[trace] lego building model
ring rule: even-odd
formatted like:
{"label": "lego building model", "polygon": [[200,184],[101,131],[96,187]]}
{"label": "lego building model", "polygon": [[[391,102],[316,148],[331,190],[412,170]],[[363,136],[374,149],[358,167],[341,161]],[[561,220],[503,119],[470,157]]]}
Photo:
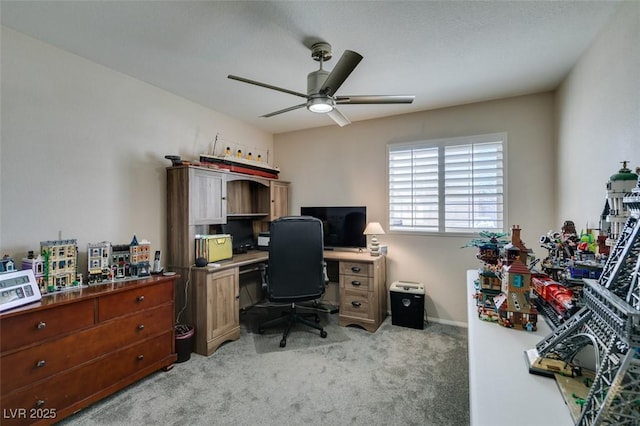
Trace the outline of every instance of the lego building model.
{"label": "lego building model", "polygon": [[0,260],[0,273],[11,272],[15,271],[15,264],[14,260],[7,255],[6,255],[1,259]]}
{"label": "lego building model", "polygon": [[150,242],[146,240],[138,241],[135,235],[129,247],[130,251],[130,255],[129,259],[130,265],[130,275],[141,277],[150,275],[151,244]]}
{"label": "lego building model", "polygon": [[40,254],[35,258],[33,251],[29,251],[27,258],[22,258],[22,270],[30,269],[34,272],[34,277],[42,294],[46,293],[46,287],[44,279],[44,260]]}
{"label": "lego building model", "polygon": [[538,312],[530,299],[531,291],[531,273],[526,264],[529,251],[520,239],[520,227],[516,225],[512,227],[512,243],[505,246],[506,262],[502,267],[501,280],[501,293],[494,297],[495,308],[498,315],[498,323],[503,326],[531,331],[537,330],[537,320]]}
{"label": "lego building model", "polygon": [[151,243],[145,240],[139,243],[135,234],[130,244],[113,245],[109,242],[92,243],[88,244],[88,261],[89,283],[98,283],[106,280],[115,279],[124,279],[130,277],[142,277],[150,275],[150,263]]}
{"label": "lego building model", "polygon": [[77,275],[77,239],[69,239],[67,240],[56,240],[44,241],[40,243],[41,253],[44,262],[44,270],[43,279],[46,292],[58,291],[78,286]]}
{"label": "lego building model", "polygon": [[497,322],[502,326],[532,331],[537,330],[537,320],[538,312],[532,303],[531,296],[531,273],[527,266],[530,250],[525,246],[520,237],[521,229],[519,225],[514,225],[511,230],[511,237],[510,241],[502,239],[508,234],[500,234],[480,233],[481,239],[474,239],[465,246],[477,246],[479,250],[477,258],[484,262],[476,282],[476,292],[475,296],[479,318],[486,321]]}
{"label": "lego building model", "polygon": [[627,161],[622,161],[623,166],[618,172],[612,175],[606,185],[607,192],[605,209],[609,210],[606,219],[610,226],[607,241],[607,245],[612,246],[615,242],[629,215],[629,213],[622,199],[634,189],[638,175],[627,168]]}
{"label": "lego building model", "polygon": [[[576,355],[584,349],[593,351],[595,358],[595,378],[585,387],[588,391],[582,399],[581,409],[574,418],[577,426],[596,425],[612,425],[631,426],[640,424],[640,178],[636,186],[622,198],[622,203],[628,212],[628,217],[619,230],[617,239],[605,264],[599,279],[584,279],[584,307],[572,316],[536,345],[534,349],[526,351],[530,372],[551,375],[558,370],[558,363],[565,368],[573,366]],[[568,395],[576,394],[563,390],[564,400],[569,401]],[[622,207],[612,201],[612,207]],[[561,388],[561,381],[555,376]]]}
{"label": "lego building model", "polygon": [[96,283],[111,279],[111,267],[110,263],[111,259],[111,243],[104,241],[105,242],[93,243],[88,243],[87,248],[88,276],[88,283]]}
{"label": "lego building model", "polygon": [[483,267],[479,271],[479,276],[475,283],[476,289],[475,295],[478,314],[479,318],[485,321],[494,322],[498,322],[498,316],[495,308],[494,297],[500,293],[501,287],[501,279],[498,272],[500,259],[502,252],[502,248],[510,241],[503,238],[509,234],[488,232],[483,231],[479,233],[479,237],[468,242],[464,247],[477,247],[478,251],[477,258],[483,263]]}
{"label": "lego building model", "polygon": [[111,252],[111,260],[110,264],[113,272],[113,278],[117,279],[121,279],[129,276],[130,254],[130,250],[129,245],[125,244],[118,245],[113,245]]}

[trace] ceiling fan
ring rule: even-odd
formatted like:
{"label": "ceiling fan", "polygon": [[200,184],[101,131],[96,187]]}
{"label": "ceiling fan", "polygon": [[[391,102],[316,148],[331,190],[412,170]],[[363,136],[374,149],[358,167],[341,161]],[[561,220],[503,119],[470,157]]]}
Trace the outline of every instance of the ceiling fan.
{"label": "ceiling fan", "polygon": [[350,120],[337,109],[335,105],[356,104],[411,104],[416,96],[410,95],[375,95],[335,96],[336,92],[363,58],[360,54],[349,50],[345,51],[331,72],[323,70],[323,63],[332,57],[331,44],[324,42],[318,42],[311,46],[311,57],[320,63],[319,69],[308,74],[307,79],[307,94],[305,94],[229,74],[228,78],[301,97],[307,99],[304,103],[263,115],[262,117],[270,117],[304,107],[313,112],[328,114],[340,127],[350,124]]}

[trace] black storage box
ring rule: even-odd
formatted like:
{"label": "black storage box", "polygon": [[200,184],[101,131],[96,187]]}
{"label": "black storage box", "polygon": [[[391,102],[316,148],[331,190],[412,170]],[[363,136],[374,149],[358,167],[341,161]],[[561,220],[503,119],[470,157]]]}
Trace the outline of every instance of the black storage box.
{"label": "black storage box", "polygon": [[402,281],[396,281],[391,285],[390,292],[392,319],[392,324],[395,325],[418,329],[424,329],[424,301],[425,293],[423,285],[421,283]]}

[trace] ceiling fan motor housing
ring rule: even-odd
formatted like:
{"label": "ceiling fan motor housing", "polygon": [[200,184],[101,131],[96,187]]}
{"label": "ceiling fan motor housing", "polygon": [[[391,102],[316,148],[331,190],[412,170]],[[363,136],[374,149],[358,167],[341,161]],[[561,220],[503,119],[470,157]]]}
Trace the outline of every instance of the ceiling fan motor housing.
{"label": "ceiling fan motor housing", "polygon": [[329,74],[329,72],[323,69],[319,69],[308,74],[307,79],[307,94],[310,96],[314,94],[318,94]]}

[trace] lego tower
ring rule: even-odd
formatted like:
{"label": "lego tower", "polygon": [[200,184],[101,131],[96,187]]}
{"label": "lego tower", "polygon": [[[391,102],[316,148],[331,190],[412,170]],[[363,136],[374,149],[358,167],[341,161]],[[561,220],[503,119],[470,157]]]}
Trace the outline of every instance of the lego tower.
{"label": "lego tower", "polygon": [[576,423],[580,426],[603,425],[636,426],[640,423],[640,177],[636,187],[622,199],[630,214],[621,229],[599,280],[585,279],[584,296],[585,306],[562,325],[536,345],[538,360],[555,358],[571,363],[578,352],[588,345],[593,345],[596,358],[596,376],[590,388],[579,418]]}
{"label": "lego tower", "polygon": [[498,323],[506,327],[513,327],[533,331],[537,330],[537,318],[538,312],[531,302],[530,298],[531,288],[531,273],[526,265],[528,250],[520,238],[520,227],[516,224],[512,229],[512,239],[511,244],[505,246],[506,258],[506,263],[502,268],[502,274],[501,293],[493,299],[498,313]]}

